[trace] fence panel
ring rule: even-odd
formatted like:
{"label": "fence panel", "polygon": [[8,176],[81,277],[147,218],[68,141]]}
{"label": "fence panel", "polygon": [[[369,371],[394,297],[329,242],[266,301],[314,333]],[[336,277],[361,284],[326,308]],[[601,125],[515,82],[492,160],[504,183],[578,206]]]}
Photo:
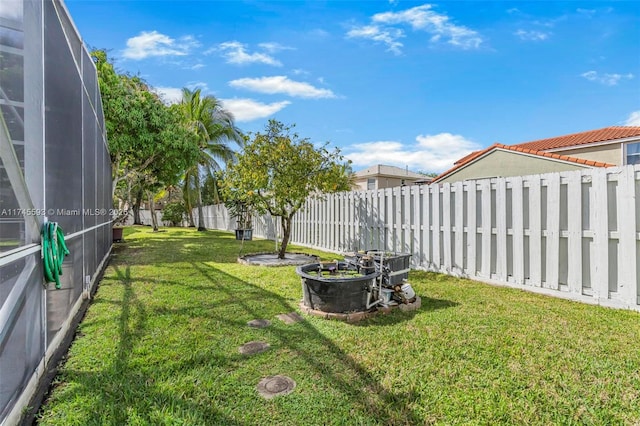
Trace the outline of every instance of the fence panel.
{"label": "fence panel", "polygon": [[[640,165],[620,168],[592,169],[543,175],[475,180],[448,184],[363,191],[329,195],[322,199],[309,199],[295,217],[291,243],[333,251],[380,249],[412,253],[411,264],[413,268],[439,271],[519,287],[596,303],[638,309],[640,258],[638,198]],[[279,234],[279,225],[269,216],[255,219],[254,236],[274,239]],[[211,222],[216,228],[230,230],[231,222],[222,205],[211,210]]]}

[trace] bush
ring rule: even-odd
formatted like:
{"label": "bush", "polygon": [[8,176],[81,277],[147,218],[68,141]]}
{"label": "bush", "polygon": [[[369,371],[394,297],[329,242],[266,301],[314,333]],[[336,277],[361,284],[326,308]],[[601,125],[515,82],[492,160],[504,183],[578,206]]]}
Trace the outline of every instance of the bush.
{"label": "bush", "polygon": [[178,226],[182,224],[186,217],[186,211],[183,202],[173,202],[168,204],[164,207],[162,216],[162,220],[171,222],[171,226]]}

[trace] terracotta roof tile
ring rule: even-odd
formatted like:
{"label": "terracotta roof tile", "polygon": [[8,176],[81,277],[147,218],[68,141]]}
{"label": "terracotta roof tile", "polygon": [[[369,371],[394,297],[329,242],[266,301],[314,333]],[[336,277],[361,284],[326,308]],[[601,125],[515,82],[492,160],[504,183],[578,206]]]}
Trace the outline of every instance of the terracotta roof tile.
{"label": "terracotta roof tile", "polygon": [[476,155],[468,155],[457,161],[453,167],[433,179],[432,183],[437,183],[438,181],[451,174],[483,155],[491,151],[498,149],[525,153],[526,154],[550,158],[563,161],[576,163],[596,167],[612,167],[616,165],[573,157],[561,155],[553,153],[535,150],[519,145],[504,145],[499,143],[495,143],[486,149],[472,153]]}
{"label": "terracotta roof tile", "polygon": [[561,136],[527,142],[514,145],[515,146],[541,151],[553,149],[607,141],[631,137],[640,136],[640,126],[613,126],[600,129],[577,133]]}

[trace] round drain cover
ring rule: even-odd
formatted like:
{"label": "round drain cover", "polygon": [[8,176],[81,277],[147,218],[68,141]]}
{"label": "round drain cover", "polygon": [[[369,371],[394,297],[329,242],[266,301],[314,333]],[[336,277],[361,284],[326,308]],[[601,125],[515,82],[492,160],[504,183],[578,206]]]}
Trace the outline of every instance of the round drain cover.
{"label": "round drain cover", "polygon": [[263,379],[258,383],[257,388],[260,395],[267,399],[270,399],[276,396],[289,394],[295,389],[296,383],[290,378],[285,376],[278,375],[274,376],[270,376]]}
{"label": "round drain cover", "polygon": [[238,348],[239,352],[242,354],[248,355],[260,353],[267,350],[269,348],[269,344],[265,342],[257,341],[253,341],[245,344]]}
{"label": "round drain cover", "polygon": [[248,322],[248,326],[255,328],[263,328],[267,327],[271,325],[271,321],[264,319],[255,319]]}

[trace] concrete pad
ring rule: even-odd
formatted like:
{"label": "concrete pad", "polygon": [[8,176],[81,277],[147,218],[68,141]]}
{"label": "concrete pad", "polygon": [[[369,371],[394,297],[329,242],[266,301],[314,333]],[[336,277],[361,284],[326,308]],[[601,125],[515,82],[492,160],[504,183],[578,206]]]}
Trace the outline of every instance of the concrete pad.
{"label": "concrete pad", "polygon": [[271,346],[266,342],[256,341],[252,341],[245,344],[238,348],[239,352],[244,355],[251,355],[260,353],[266,351]]}
{"label": "concrete pad", "polygon": [[257,253],[255,254],[249,254],[238,258],[238,262],[243,264],[265,266],[275,266],[273,267],[281,266],[302,265],[319,262],[317,256],[301,253],[285,253],[285,259],[279,259],[276,253]]}
{"label": "concrete pad", "polygon": [[277,315],[277,318],[284,322],[287,325],[296,323],[302,321],[303,319],[299,314],[295,312],[290,313]]}
{"label": "concrete pad", "polygon": [[296,383],[290,378],[286,376],[277,375],[275,376],[271,376],[264,378],[258,383],[257,388],[258,393],[266,399],[270,399],[279,396],[291,393],[296,388]]}
{"label": "concrete pad", "polygon": [[247,324],[249,327],[256,328],[263,328],[267,327],[271,325],[271,321],[264,319],[253,319],[255,320],[248,321]]}

